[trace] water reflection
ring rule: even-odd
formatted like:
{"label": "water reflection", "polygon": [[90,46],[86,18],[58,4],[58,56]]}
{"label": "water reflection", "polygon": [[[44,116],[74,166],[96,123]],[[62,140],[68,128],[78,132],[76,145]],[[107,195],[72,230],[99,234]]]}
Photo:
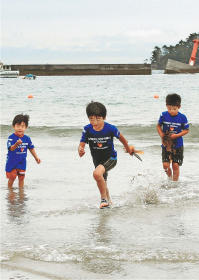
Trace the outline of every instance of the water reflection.
{"label": "water reflection", "polygon": [[[99,245],[103,246],[107,246],[111,244],[112,238],[112,230],[109,223],[111,216],[111,209],[102,209],[100,214],[99,212],[99,214],[97,222],[95,225],[95,231],[93,232],[96,242]],[[107,212],[102,212],[102,211],[106,211]]]}
{"label": "water reflection", "polygon": [[[98,215],[95,218],[95,222],[90,230],[90,240],[92,240],[92,247],[91,251],[89,255],[84,261],[84,269],[94,273],[107,274],[118,272],[122,270],[121,263],[113,245],[114,241],[114,235],[117,234],[111,225],[111,221],[113,218],[113,214],[111,209],[104,209],[99,211]],[[91,253],[91,258],[90,256]]]}
{"label": "water reflection", "polygon": [[24,190],[24,188],[17,187],[19,188],[15,189],[12,187],[13,188],[8,188],[7,201],[8,201],[7,205],[8,209],[8,215],[11,221],[14,221],[20,223],[23,221],[24,215],[25,215],[27,211],[26,202],[28,200]]}

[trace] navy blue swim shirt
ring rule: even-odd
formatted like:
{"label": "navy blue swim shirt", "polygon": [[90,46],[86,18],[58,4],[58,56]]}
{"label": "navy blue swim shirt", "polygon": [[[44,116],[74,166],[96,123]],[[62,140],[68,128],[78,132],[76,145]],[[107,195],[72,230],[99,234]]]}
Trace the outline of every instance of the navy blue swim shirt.
{"label": "navy blue swim shirt", "polygon": [[[182,130],[186,130],[189,129],[189,124],[185,115],[179,112],[178,113],[176,116],[171,116],[168,111],[166,111],[161,113],[158,124],[164,127],[162,127],[164,133],[168,131],[169,132],[177,134],[181,132]],[[180,147],[183,146],[183,139],[184,138],[180,137],[174,140],[174,147],[175,149]]]}
{"label": "navy blue swim shirt", "polygon": [[[14,132],[13,134],[8,137],[7,145],[8,151],[7,155],[6,168],[6,172],[10,172],[14,169],[19,169],[26,170],[26,164],[27,150],[29,149],[33,149],[34,147],[31,140],[29,136],[25,135],[22,137],[17,136]],[[10,147],[16,143],[18,139],[21,139],[22,140],[22,144],[20,145],[13,151],[10,150]]]}
{"label": "navy blue swim shirt", "polygon": [[120,133],[117,127],[106,122],[104,122],[104,126],[102,130],[98,131],[94,130],[92,125],[90,124],[86,125],[83,130],[82,135],[80,142],[88,143],[89,145],[90,151],[92,156],[94,160],[99,162],[103,162],[109,159],[110,157],[117,158],[117,153],[115,149],[114,148],[113,138],[115,137],[119,139],[120,135]]}

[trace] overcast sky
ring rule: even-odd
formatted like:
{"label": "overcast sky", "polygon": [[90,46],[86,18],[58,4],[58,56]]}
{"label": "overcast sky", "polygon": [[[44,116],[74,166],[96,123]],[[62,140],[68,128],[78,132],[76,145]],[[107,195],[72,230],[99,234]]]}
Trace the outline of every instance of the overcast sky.
{"label": "overcast sky", "polygon": [[185,40],[190,33],[199,32],[199,0],[86,0],[1,0],[1,60],[5,63],[16,64],[35,63],[143,63],[145,59],[150,59],[154,46],[170,45],[175,44],[181,39]]}

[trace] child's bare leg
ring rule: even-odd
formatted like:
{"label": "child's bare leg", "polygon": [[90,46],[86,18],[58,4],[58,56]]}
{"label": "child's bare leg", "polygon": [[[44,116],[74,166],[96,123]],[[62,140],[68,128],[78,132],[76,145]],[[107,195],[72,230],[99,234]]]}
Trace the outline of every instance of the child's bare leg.
{"label": "child's bare leg", "polygon": [[109,190],[107,186],[107,181],[105,181],[106,185],[106,193],[107,199],[110,204],[112,204],[111,198],[109,192]]}
{"label": "child's bare leg", "polygon": [[19,178],[19,187],[22,188],[23,188],[24,184],[24,177],[26,176],[19,175],[18,180]]}
{"label": "child's bare leg", "polygon": [[17,176],[17,172],[14,168],[11,172],[6,172],[6,175],[8,179],[8,188],[12,188],[14,182]]}
{"label": "child's bare leg", "polygon": [[163,167],[168,177],[171,178],[172,176],[172,171],[170,167],[170,163],[168,162],[163,162]]}
{"label": "child's bare leg", "polygon": [[24,200],[24,189],[25,188],[21,187],[19,189],[19,194],[20,202],[22,202],[23,204]]}
{"label": "child's bare leg", "polygon": [[8,196],[9,202],[12,202],[10,203],[14,202],[16,195],[16,193],[14,192],[12,187],[9,187],[9,192]]}
{"label": "child's bare leg", "polygon": [[16,179],[9,179],[8,182],[8,188],[11,189],[15,180]]}
{"label": "child's bare leg", "polygon": [[101,196],[102,199],[106,199],[107,201],[107,196],[106,189],[107,191],[106,183],[104,179],[103,175],[105,171],[105,169],[103,165],[98,165],[94,171],[93,174],[93,176],[97,183],[97,185],[99,189]]}
{"label": "child's bare leg", "polygon": [[180,171],[179,164],[174,162],[172,163],[173,173],[173,181],[178,181]]}

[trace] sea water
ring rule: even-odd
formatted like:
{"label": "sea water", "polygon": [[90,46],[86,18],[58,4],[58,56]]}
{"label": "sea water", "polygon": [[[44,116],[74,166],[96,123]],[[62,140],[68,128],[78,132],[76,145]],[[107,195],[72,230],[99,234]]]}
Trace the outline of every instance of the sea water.
{"label": "sea water", "polygon": [[[89,76],[39,77],[35,80],[13,79],[4,79],[0,80],[1,102],[1,267],[2,279],[116,279],[198,279],[199,271],[199,174],[198,169],[199,147],[199,74],[189,75],[184,74],[172,75],[155,74],[150,76]],[[118,153],[118,165],[109,172],[108,185],[113,203],[110,209],[99,210],[100,196],[92,176],[93,166],[88,146],[84,157],[79,158],[77,150],[83,126],[89,123],[84,108],[92,100],[104,103],[108,112],[106,121],[116,125],[131,144],[144,151],[141,161],[124,153],[121,143],[115,138],[115,147]],[[156,131],[156,125],[161,112],[166,110],[165,98],[168,93],[179,93],[183,99],[180,111],[186,115],[190,123],[190,133],[184,137],[184,162],[180,170],[180,182],[172,182],[168,180],[162,168],[160,138]],[[30,114],[30,122],[26,134],[30,136],[35,146],[36,151],[42,162],[39,166],[29,152],[27,160],[27,169],[24,189],[19,189],[16,181],[12,190],[8,190],[4,171],[7,151],[6,144],[8,136],[13,132],[11,124],[14,116],[21,113]],[[153,98],[156,94],[160,98]],[[27,98],[31,94],[33,98]]]}

